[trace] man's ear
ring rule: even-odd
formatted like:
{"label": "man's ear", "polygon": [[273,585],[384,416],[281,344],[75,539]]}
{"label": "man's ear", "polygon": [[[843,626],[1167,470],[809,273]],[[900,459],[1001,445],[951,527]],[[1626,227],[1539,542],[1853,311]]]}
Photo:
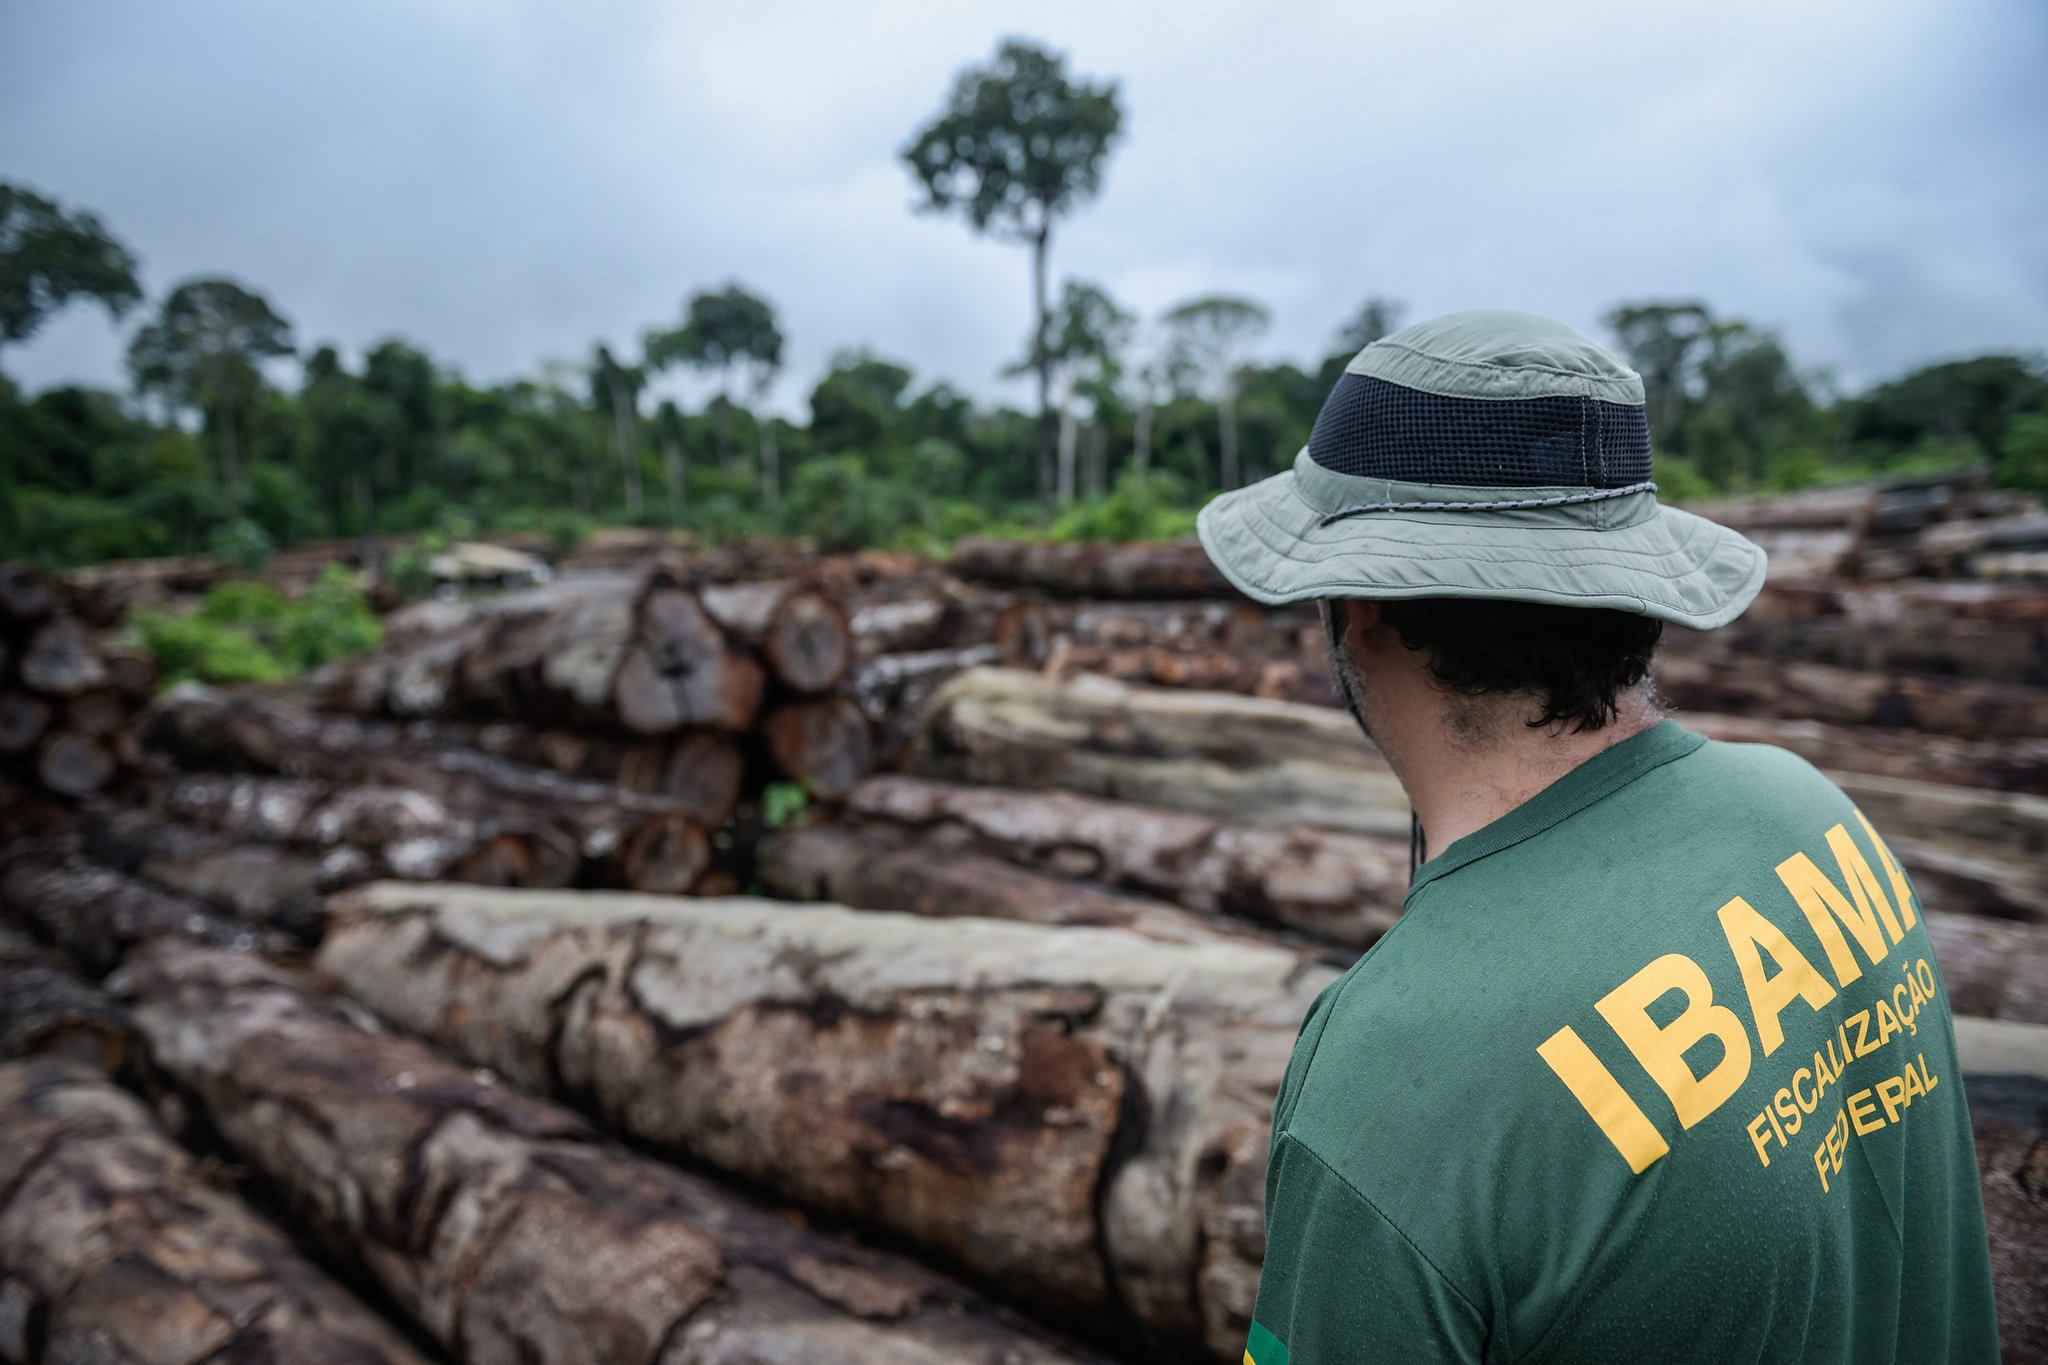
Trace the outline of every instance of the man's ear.
{"label": "man's ear", "polygon": [[1366,637],[1381,626],[1384,620],[1381,605],[1376,601],[1357,599],[1346,599],[1334,604],[1347,612],[1345,638],[1354,648],[1364,643]]}

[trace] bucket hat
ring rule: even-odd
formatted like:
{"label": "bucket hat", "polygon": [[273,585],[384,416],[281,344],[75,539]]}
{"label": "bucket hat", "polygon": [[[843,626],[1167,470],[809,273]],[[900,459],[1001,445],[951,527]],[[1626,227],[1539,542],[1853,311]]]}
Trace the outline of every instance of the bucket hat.
{"label": "bucket hat", "polygon": [[1657,501],[1642,379],[1615,355],[1563,323],[1519,311],[1475,309],[1409,326],[1362,349],[1334,386],[1291,470],[1212,499],[1197,516],[1200,542],[1223,574],[1252,600],[1274,605],[1327,597],[1496,599],[1626,611],[1697,629],[1723,626],[1742,612],[1763,585],[1765,554],[1735,531]]}

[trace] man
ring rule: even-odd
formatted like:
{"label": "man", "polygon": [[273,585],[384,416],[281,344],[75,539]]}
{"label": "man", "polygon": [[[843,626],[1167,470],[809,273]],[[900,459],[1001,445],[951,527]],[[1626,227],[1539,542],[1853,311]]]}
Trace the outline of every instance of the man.
{"label": "man", "polygon": [[1761,588],[1764,555],[1739,535],[1657,503],[1640,377],[1572,328],[1526,314],[1486,310],[1421,323],[1365,348],[1333,390],[1292,470],[1207,505],[1198,523],[1206,550],[1237,587],[1263,603],[1320,602],[1343,695],[1412,798],[1420,861],[1401,921],[1310,1010],[1276,1106],[1268,1186],[1266,1259],[1246,1365],[1366,1361],[1995,1361],[1997,1344],[1985,1225],[1947,1000],[1916,895],[1889,847],[1842,793],[1803,760],[1769,747],[1708,743],[1658,713],[1647,676],[1663,624],[1706,630],[1732,621]]}

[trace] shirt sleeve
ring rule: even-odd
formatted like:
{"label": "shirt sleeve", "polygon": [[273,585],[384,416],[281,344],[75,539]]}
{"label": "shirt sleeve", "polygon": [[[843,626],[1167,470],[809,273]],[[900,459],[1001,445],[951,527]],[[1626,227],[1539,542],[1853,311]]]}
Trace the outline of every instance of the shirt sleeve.
{"label": "shirt sleeve", "polygon": [[1246,1365],[1349,1365],[1353,1362],[1480,1362],[1487,1337],[1485,1317],[1379,1209],[1297,1140],[1284,1132],[1275,1143],[1268,1183],[1267,1248],[1252,1332],[1246,1353]]}

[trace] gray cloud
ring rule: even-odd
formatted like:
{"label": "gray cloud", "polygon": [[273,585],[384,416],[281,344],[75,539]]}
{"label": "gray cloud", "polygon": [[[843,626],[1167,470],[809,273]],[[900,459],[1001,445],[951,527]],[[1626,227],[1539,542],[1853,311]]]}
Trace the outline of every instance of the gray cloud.
{"label": "gray cloud", "polygon": [[[408,336],[477,379],[508,377],[672,318],[687,292],[735,276],[776,300],[794,344],[779,403],[795,408],[835,348],[863,342],[982,394],[1022,395],[995,379],[1029,322],[1025,253],[972,237],[960,223],[920,216],[895,150],[939,102],[956,68],[1017,31],[1063,46],[1079,71],[1123,80],[1130,124],[1102,197],[1055,238],[1055,270],[1094,279],[1149,312],[1200,290],[1247,292],[1274,308],[1269,354],[1319,357],[1338,321],[1369,291],[1404,297],[1415,315],[1489,303],[1538,308],[1590,328],[1615,299],[1683,293],[1784,331],[1798,359],[1861,383],[1939,355],[2048,344],[2048,95],[2038,77],[2048,14],[2029,0],[1882,0],[1788,6],[1766,0],[1678,8],[1595,0],[1564,7],[1463,3],[934,4],[546,5],[527,0],[374,0],[342,6],[111,4],[10,6],[0,20],[0,172],[97,210],[141,253],[154,292],[192,273],[230,273],[267,292],[310,344]],[[120,332],[80,310],[5,360],[28,383],[119,380]]]}

